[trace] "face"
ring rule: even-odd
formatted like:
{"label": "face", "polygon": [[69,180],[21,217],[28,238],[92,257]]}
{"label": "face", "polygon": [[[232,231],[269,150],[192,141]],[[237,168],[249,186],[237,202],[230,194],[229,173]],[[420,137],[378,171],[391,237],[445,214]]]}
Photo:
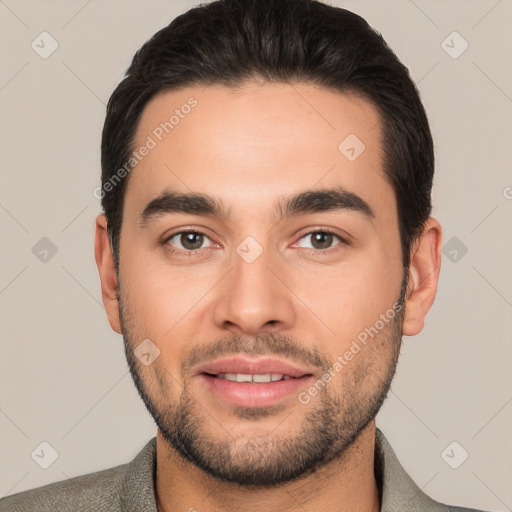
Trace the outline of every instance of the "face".
{"label": "face", "polygon": [[170,447],[214,477],[244,485],[271,485],[305,475],[341,455],[375,416],[387,392],[394,373],[402,336],[404,279],[395,195],[382,170],[381,123],[376,109],[364,99],[302,83],[297,84],[192,87],[160,94],[145,107],[133,147],[150,147],[130,175],[125,194],[118,277],[120,325],[133,378],[144,401]]}

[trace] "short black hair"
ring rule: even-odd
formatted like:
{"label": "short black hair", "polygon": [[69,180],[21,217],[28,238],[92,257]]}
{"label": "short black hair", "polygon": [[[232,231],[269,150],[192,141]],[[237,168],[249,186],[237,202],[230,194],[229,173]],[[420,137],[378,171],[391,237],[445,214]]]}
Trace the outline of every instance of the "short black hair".
{"label": "short black hair", "polygon": [[134,137],[144,108],[157,93],[194,85],[218,85],[237,87],[251,80],[279,83],[306,82],[344,93],[353,93],[369,101],[378,109],[382,122],[383,170],[395,193],[399,222],[403,267],[409,267],[411,246],[420,234],[431,211],[431,193],[434,169],[433,143],[428,120],[417,89],[406,68],[376,30],[357,14],[313,0],[216,0],[198,6],[177,17],[167,26],[159,31],[137,51],[129,68],[109,100],[102,137],[101,161],[102,167],[102,206],[107,219],[108,231],[117,269],[119,264],[119,241],[122,219],[124,192],[129,175],[125,168],[134,149]]}

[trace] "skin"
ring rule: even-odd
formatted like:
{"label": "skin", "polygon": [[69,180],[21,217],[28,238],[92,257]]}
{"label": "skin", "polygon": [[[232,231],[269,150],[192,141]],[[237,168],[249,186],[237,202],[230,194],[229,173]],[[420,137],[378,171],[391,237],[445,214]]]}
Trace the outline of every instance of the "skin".
{"label": "skin", "polygon": [[[296,354],[319,355],[322,365],[310,364],[315,378],[322,378],[324,364],[332,364],[349,349],[353,340],[395,304],[400,295],[403,273],[395,195],[382,170],[381,124],[376,108],[364,99],[303,83],[285,84],[248,83],[237,89],[220,86],[191,87],[159,94],[145,108],[134,142],[138,148],[161,122],[193,96],[199,104],[133,169],[126,189],[120,243],[120,268],[117,276],[103,214],[96,219],[95,254],[101,280],[103,300],[112,330],[123,334],[134,379],[160,416],[160,427],[189,399],[191,416],[201,435],[195,446],[229,454],[227,466],[249,471],[287,454],[280,447],[314,434],[307,428],[316,413],[330,413],[329,426],[340,440],[313,469],[277,485],[248,486],[214,476],[179,453],[159,427],[157,434],[157,498],[160,511],[189,510],[268,510],[378,511],[380,506],[374,472],[375,419],[364,417],[374,411],[393,376],[402,334],[413,336],[422,330],[425,318],[435,298],[441,259],[441,226],[431,217],[412,247],[404,316],[398,315],[306,405],[293,396],[258,415],[247,408],[235,408],[208,391],[185,364],[193,349],[207,351],[218,348],[224,356],[230,346],[256,353],[265,351],[283,360],[297,361]],[[362,197],[376,213],[371,220],[353,209],[310,213],[283,219],[275,218],[275,201],[302,192],[340,186]],[[230,214],[224,218],[179,213],[161,215],[142,228],[139,221],[144,206],[166,189],[187,193],[205,193],[222,200]],[[133,355],[133,349],[147,337],[160,349],[160,355],[150,366],[141,365]],[[194,256],[187,255],[180,235],[165,242],[170,235],[196,229],[208,235]],[[337,149],[348,134],[356,134],[367,148],[353,163]],[[237,254],[236,247],[249,235],[262,246],[263,253],[250,265]],[[347,244],[334,237],[329,250],[319,254],[310,235],[326,229],[349,240]],[[275,351],[287,340],[290,357]],[[169,253],[169,245],[181,253]],[[347,424],[350,414],[357,419]]]}

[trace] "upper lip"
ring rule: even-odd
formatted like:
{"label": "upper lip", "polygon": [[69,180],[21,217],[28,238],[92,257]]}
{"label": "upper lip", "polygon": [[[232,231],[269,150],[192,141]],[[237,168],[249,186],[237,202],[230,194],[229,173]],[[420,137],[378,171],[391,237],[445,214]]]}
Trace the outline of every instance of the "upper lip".
{"label": "upper lip", "polygon": [[296,378],[312,374],[310,370],[299,366],[293,363],[273,358],[265,357],[252,358],[245,356],[235,356],[221,359],[206,363],[197,368],[197,375],[205,373],[218,375],[226,373],[252,375],[259,374],[278,374],[289,375]]}

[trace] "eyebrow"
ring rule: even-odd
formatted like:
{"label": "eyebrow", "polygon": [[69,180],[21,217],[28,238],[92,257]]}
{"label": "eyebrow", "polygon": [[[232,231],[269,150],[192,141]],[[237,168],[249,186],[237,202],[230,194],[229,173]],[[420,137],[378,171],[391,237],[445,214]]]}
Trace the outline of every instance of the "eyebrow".
{"label": "eyebrow", "polygon": [[[341,187],[307,191],[288,198],[280,198],[275,205],[275,214],[278,220],[289,217],[322,212],[347,210],[359,213],[369,220],[375,218],[375,213],[371,206],[357,194],[346,190]],[[189,193],[181,193],[167,190],[146,205],[140,216],[139,223],[140,227],[144,227],[152,221],[164,215],[180,213],[215,217],[225,221],[229,216],[229,210],[222,201],[205,194]]]}

